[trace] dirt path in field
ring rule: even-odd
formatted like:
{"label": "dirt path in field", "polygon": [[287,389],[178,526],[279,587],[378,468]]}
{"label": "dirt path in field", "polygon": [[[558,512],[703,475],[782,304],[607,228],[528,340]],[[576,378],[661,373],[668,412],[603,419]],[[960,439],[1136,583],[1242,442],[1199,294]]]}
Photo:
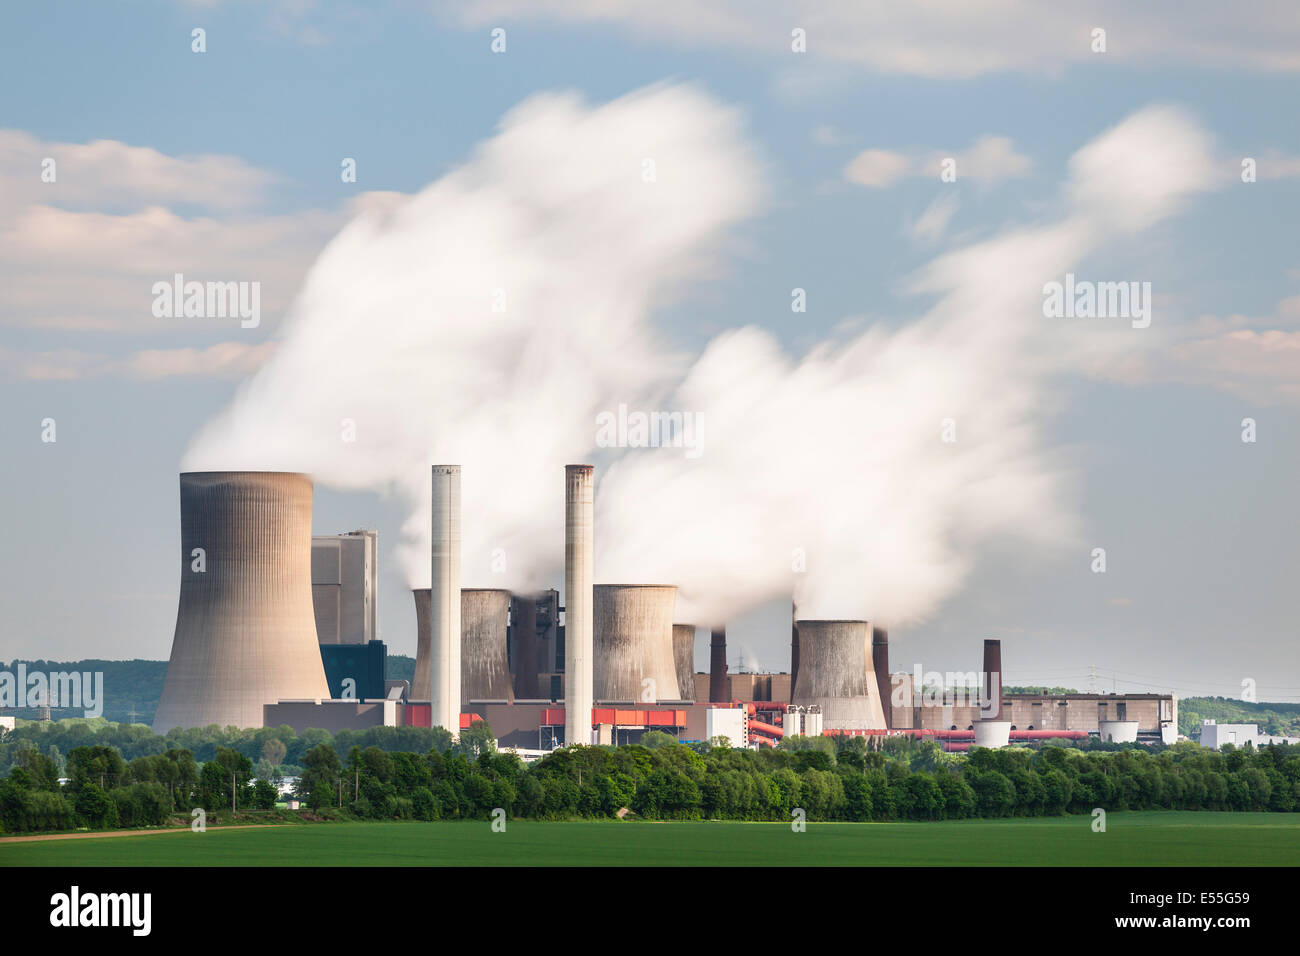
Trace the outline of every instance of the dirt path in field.
{"label": "dirt path in field", "polygon": [[[0,837],[0,844],[43,841],[151,835],[192,832],[187,828],[176,828],[141,830],[125,830],[94,832]],[[253,824],[251,825],[236,825],[214,826],[210,828],[210,832],[282,826],[287,824]]]}

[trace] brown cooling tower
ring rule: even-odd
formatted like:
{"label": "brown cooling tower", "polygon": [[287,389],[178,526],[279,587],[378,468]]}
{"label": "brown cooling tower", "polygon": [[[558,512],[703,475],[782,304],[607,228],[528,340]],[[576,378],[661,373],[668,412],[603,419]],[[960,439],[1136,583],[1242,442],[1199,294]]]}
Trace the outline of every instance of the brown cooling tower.
{"label": "brown cooling tower", "polygon": [[673,624],[673,646],[677,677],[681,700],[695,701],[694,659],[695,625]]}
{"label": "brown cooling tower", "polygon": [[462,588],[461,593],[461,702],[475,700],[514,701],[507,656],[507,632],[510,592],[503,589]]}
{"label": "brown cooling tower", "polygon": [[1002,668],[1000,640],[984,640],[984,647],[981,706],[980,715],[982,719],[1000,721],[1004,719],[1002,697]]}
{"label": "brown cooling tower", "polygon": [[[509,674],[506,645],[506,630],[510,593],[500,589],[461,589],[461,633],[460,652],[461,672],[461,700],[514,700],[514,693]],[[417,621],[417,652],[415,673],[409,699],[416,701],[429,701],[431,667],[430,663],[432,598],[431,588],[413,590]]]}
{"label": "brown cooling tower", "polygon": [[790,703],[805,707],[816,705],[820,707],[824,728],[828,730],[887,729],[872,666],[870,625],[864,621],[802,620],[798,622],[800,640],[800,670]]}
{"label": "brown cooling tower", "polygon": [[631,701],[648,703],[659,700],[680,700],[673,646],[672,620],[677,588],[670,585],[595,585],[593,599],[594,649],[594,700],[599,701]]}
{"label": "brown cooling tower", "polygon": [[169,663],[153,725],[159,735],[173,728],[219,727],[260,728],[264,722],[264,705],[290,699],[329,699],[329,693],[316,632],[310,572],[313,483],[303,474],[278,472],[193,472],[180,474],[181,546],[181,577],[177,619]]}
{"label": "brown cooling tower", "polygon": [[725,626],[719,629],[711,629],[709,698],[710,702],[729,702],[730,698],[727,676],[726,632]]}
{"label": "brown cooling tower", "polygon": [[872,664],[881,705],[887,727],[892,727],[892,706],[889,661],[888,633],[886,628],[872,627]]}

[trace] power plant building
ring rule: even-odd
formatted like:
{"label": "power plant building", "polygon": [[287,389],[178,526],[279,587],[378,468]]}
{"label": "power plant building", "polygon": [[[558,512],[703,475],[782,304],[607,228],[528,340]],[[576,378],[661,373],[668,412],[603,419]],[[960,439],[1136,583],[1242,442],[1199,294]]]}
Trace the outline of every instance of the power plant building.
{"label": "power plant building", "polygon": [[312,597],[318,638],[321,644],[365,644],[378,638],[378,533],[374,530],[358,530],[338,535],[317,535],[312,537],[311,564]]}

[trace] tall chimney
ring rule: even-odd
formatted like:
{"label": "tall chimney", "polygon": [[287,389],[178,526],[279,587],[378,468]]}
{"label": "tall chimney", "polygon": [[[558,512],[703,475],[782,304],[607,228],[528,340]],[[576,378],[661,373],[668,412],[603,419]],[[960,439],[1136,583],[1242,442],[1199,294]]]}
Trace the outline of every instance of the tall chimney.
{"label": "tall chimney", "polygon": [[432,469],[432,558],[430,632],[430,677],[431,725],[445,727],[455,738],[460,730],[461,692],[461,472],[459,465],[435,465]]}
{"label": "tall chimney", "polygon": [[799,638],[797,624],[797,604],[792,601],[792,630],[791,653],[791,683],[792,693],[794,687],[797,682],[799,666]]}
{"label": "tall chimney", "polygon": [[594,687],[592,662],[594,638],[593,595],[594,533],[594,465],[566,465],[565,595],[566,615],[565,642],[565,741],[567,745],[590,743]]}
{"label": "tall chimney", "polygon": [[731,698],[728,687],[727,674],[726,641],[726,631],[725,626],[711,630],[709,702],[729,702]]}
{"label": "tall chimney", "polygon": [[892,727],[892,706],[889,661],[888,632],[884,627],[873,627],[872,650],[872,660],[876,683],[887,728]]}
{"label": "tall chimney", "polygon": [[982,719],[1002,721],[1004,719],[1002,699],[1002,669],[1000,640],[984,640],[984,647],[981,706],[980,715]]}

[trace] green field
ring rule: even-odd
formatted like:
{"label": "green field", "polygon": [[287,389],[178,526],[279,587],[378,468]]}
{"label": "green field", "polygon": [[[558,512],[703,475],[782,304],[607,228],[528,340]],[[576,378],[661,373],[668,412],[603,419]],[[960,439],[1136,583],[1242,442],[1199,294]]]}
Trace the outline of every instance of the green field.
{"label": "green field", "polygon": [[1130,812],[1110,814],[1106,833],[1092,833],[1090,816],[886,824],[811,823],[803,833],[793,833],[789,825],[769,823],[509,822],[506,833],[494,833],[487,822],[311,824],[196,834],[186,831],[154,835],[0,844],[0,866],[449,865],[633,865],[1093,865],[1102,866],[1155,865],[1295,865],[1300,859],[1300,815],[1253,813]]}

